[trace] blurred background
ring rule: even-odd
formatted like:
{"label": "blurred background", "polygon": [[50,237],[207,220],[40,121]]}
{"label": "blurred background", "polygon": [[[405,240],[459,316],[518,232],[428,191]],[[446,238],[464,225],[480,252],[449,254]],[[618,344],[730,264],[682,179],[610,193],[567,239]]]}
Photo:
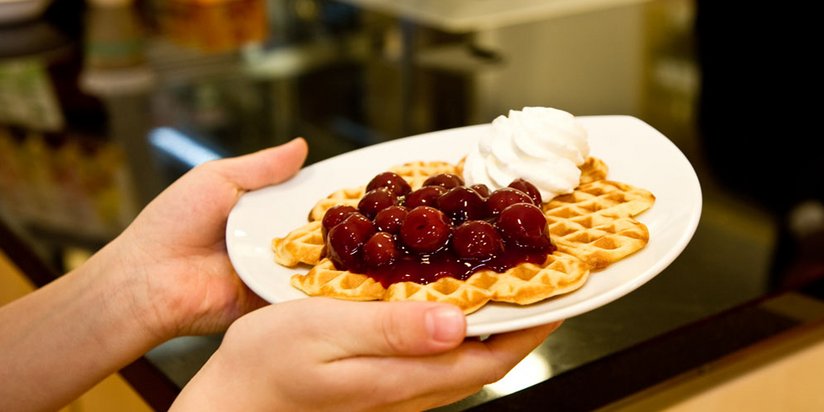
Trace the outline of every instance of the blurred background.
{"label": "blurred background", "polygon": [[693,123],[699,79],[692,33],[695,10],[692,1],[562,1],[478,2],[450,1],[196,0],[62,0],[49,5],[40,18],[2,24],[0,33],[0,146],[2,150],[2,209],[22,224],[95,243],[105,241],[129,222],[139,208],[180,173],[210,157],[240,154],[302,136],[310,142],[310,163],[357,148],[418,133],[487,122],[513,108],[534,105],[557,107],[577,115],[622,114],[638,116],[668,135],[685,150],[695,150]]}
{"label": "blurred background", "polygon": [[[124,229],[143,205],[183,172],[206,160],[245,153],[303,136],[310,145],[309,163],[365,146],[430,131],[488,122],[502,113],[525,106],[553,106],[580,116],[618,114],[637,116],[663,133],[688,156],[705,190],[702,222],[691,245],[666,273],[631,296],[592,314],[571,320],[554,341],[551,375],[768,293],[819,278],[824,272],[824,162],[815,142],[821,139],[816,102],[821,95],[820,64],[813,39],[822,37],[809,6],[799,2],[778,7],[691,0],[63,0],[0,0],[0,218],[59,273],[76,265]],[[187,381],[192,368],[178,372],[161,351],[154,358],[178,384]],[[466,405],[497,396],[491,391]],[[588,341],[586,349],[568,343]]]}

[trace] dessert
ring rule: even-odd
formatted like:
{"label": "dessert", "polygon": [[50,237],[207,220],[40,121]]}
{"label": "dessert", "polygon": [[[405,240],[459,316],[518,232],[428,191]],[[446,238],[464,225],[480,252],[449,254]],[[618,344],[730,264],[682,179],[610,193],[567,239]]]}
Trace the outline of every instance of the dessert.
{"label": "dessert", "polygon": [[[480,171],[479,162],[500,162],[500,158],[489,155],[471,160],[471,155],[456,164],[441,162],[411,162],[379,173],[364,186],[340,190],[319,201],[309,213],[309,222],[272,242],[276,262],[285,266],[310,265],[309,273],[293,275],[290,284],[311,296],[325,296],[355,300],[421,300],[451,302],[470,314],[491,301],[506,302],[524,305],[576,290],[584,284],[591,272],[601,269],[644,247],[650,238],[646,226],[632,218],[651,206],[655,199],[651,192],[622,183],[606,180],[607,168],[599,159],[588,156],[572,161],[578,176],[572,189],[535,185],[527,178],[516,176],[500,188],[501,177],[493,171],[485,175],[492,187],[465,169],[471,166]],[[588,153],[585,138],[583,148],[579,154]]]}

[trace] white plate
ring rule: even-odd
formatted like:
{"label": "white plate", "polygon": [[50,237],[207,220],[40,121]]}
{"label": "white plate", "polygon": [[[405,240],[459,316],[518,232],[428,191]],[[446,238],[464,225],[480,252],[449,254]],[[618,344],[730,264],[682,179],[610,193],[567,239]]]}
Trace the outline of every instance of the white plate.
{"label": "white plate", "polygon": [[[656,204],[637,218],[649,228],[650,241],[644,249],[592,275],[583,287],[572,293],[527,306],[493,303],[468,316],[468,335],[477,336],[516,330],[572,317],[604,305],[638,288],[666,268],[683,250],[693,235],[700,218],[702,203],[701,189],[696,174],[685,156],[663,135],[639,119],[626,116],[578,117],[588,131],[592,155],[604,160],[609,168],[608,178],[647,189],[656,196]],[[289,269],[276,264],[270,246],[272,237],[283,236],[306,221],[308,212],[319,199],[338,189],[366,184],[374,175],[400,163],[417,160],[458,161],[482,134],[490,131],[490,125],[478,125],[430,133],[387,142],[351,152],[317,163],[302,170],[292,179],[282,184],[244,194],[229,215],[227,227],[227,248],[232,262],[242,280],[261,297],[273,303],[307,297],[289,284],[290,275],[307,269]]]}

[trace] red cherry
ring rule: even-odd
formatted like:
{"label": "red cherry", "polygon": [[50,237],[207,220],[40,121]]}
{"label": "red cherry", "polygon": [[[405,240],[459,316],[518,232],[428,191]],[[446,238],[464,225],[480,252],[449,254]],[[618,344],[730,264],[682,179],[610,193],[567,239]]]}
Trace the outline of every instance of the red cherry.
{"label": "red cherry", "polygon": [[397,202],[397,197],[390,192],[388,188],[379,188],[368,191],[358,203],[358,210],[365,216],[371,219],[375,217],[377,213],[386,208],[393,205]]}
{"label": "red cherry", "polygon": [[496,190],[490,195],[486,202],[488,210],[491,216],[496,216],[500,214],[503,209],[513,204],[522,203],[534,204],[532,198],[522,191],[508,187]]}
{"label": "red cherry", "polygon": [[391,264],[396,260],[400,253],[397,247],[395,239],[391,234],[384,232],[377,232],[366,242],[363,248],[365,263],[374,268]]}
{"label": "red cherry", "polygon": [[322,220],[322,230],[324,238],[330,229],[340,223],[351,214],[359,212],[356,208],[346,205],[337,205],[330,208],[326,211]]}
{"label": "red cherry", "polygon": [[378,231],[394,234],[398,233],[408,213],[407,207],[395,205],[382,210],[374,217],[374,222]]}
{"label": "red cherry", "polygon": [[410,210],[419,206],[430,206],[434,207],[437,206],[437,199],[447,191],[443,186],[424,186],[406,195],[404,205]]}
{"label": "red cherry", "polygon": [[485,199],[489,197],[491,192],[488,186],[484,184],[475,184],[470,186],[470,190],[471,189],[475,191]]}
{"label": "red cherry", "polygon": [[487,259],[492,258],[500,254],[504,249],[504,244],[500,235],[495,227],[491,224],[487,222],[479,220],[465,222],[455,229],[451,242],[451,248],[460,258],[469,259]]}
{"label": "red cherry", "polygon": [[532,199],[534,204],[540,207],[542,204],[542,199],[539,189],[531,183],[521,178],[518,178],[509,184],[508,188],[509,187],[519,190],[525,193]]}
{"label": "red cherry", "polygon": [[411,251],[418,253],[431,253],[437,251],[445,245],[450,237],[451,227],[447,217],[440,210],[427,206],[419,206],[409,211],[407,216],[402,225],[399,233],[400,239]]}
{"label": "red cherry", "polygon": [[541,210],[533,204],[529,203],[516,203],[505,208],[498,217],[496,224],[507,244],[524,249],[546,251],[550,248],[550,241],[546,218]]}
{"label": "red cherry", "polygon": [[486,201],[475,191],[469,188],[462,186],[458,186],[450,189],[444,194],[439,197],[437,203],[438,208],[451,218],[454,223],[458,224],[467,220],[475,220],[487,218]]}
{"label": "red cherry", "polygon": [[375,232],[374,224],[367,218],[359,213],[352,213],[339,224],[329,230],[327,244],[327,255],[337,269],[341,270],[362,271],[362,247]]}
{"label": "red cherry", "polygon": [[367,192],[378,188],[385,188],[396,196],[401,196],[405,195],[411,191],[411,187],[407,181],[397,174],[393,172],[384,172],[375,176],[367,185],[366,190]]}
{"label": "red cherry", "polygon": [[440,186],[448,189],[454,187],[461,186],[465,185],[463,181],[458,175],[445,173],[432,176],[428,178],[423,182],[422,186]]}

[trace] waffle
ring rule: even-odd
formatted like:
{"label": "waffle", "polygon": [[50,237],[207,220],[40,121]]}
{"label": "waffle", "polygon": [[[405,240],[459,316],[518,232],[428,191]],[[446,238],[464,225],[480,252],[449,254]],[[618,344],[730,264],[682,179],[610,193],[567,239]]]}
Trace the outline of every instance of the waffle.
{"label": "waffle", "polygon": [[[521,264],[502,273],[487,271],[477,272],[464,281],[448,277],[424,285],[408,282],[395,283],[386,288],[368,276],[335,269],[331,261],[323,257],[323,243],[319,222],[328,208],[340,204],[356,206],[364,191],[364,187],[340,190],[317,203],[310,213],[310,222],[296,229],[283,238],[273,239],[272,246],[278,263],[291,268],[305,263],[312,266],[308,273],[295,275],[290,279],[293,286],[311,296],[326,296],[352,300],[411,300],[449,302],[458,306],[466,313],[474,312],[490,301],[505,302],[524,305],[576,290],[585,283],[592,270],[603,268],[644,247],[649,237],[646,226],[631,218],[650,207],[655,200],[651,193],[625,184],[606,180],[607,168],[601,159],[589,158],[582,166],[581,184],[573,193],[555,198],[543,206],[552,239],[557,248],[542,264]],[[419,187],[428,176],[440,173],[460,173],[462,161],[455,165],[443,162],[413,162],[389,169],[405,178],[413,188]]]}
{"label": "waffle", "polygon": [[433,301],[455,304],[466,313],[472,313],[491,301],[509,302],[524,305],[543,300],[553,296],[573,291],[584,284],[589,274],[589,269],[580,259],[561,253],[552,253],[542,265],[530,264],[521,264],[502,273],[483,271],[475,273],[466,280],[444,277],[425,285],[409,282],[395,283],[386,288],[368,276],[347,271],[336,270],[329,259],[324,258],[305,275],[294,275],[291,279],[291,285],[311,296],[324,296],[352,300],[375,300],[398,301],[404,300]]}
{"label": "waffle", "polygon": [[600,159],[593,157],[588,157],[583,164],[578,167],[582,173],[578,184],[581,185],[595,181],[602,180],[606,178],[608,171],[607,165]]}
{"label": "waffle", "polygon": [[483,306],[493,298],[493,293],[488,286],[497,280],[489,273],[485,272],[476,273],[464,281],[448,277],[442,278],[425,286],[411,282],[402,282],[393,284],[386,288],[368,276],[345,271],[336,270],[329,259],[324,258],[305,275],[295,275],[290,279],[293,286],[311,296],[323,296],[354,300],[411,300],[448,302],[460,307],[468,314]]}
{"label": "waffle", "polygon": [[308,223],[301,227],[292,231],[285,238],[276,238],[272,240],[272,249],[275,253],[275,261],[279,264],[289,267],[295,267],[300,263],[304,263],[313,265],[318,263],[324,254],[324,243],[322,233],[321,221],[317,220]]}
{"label": "waffle", "polygon": [[310,271],[306,276],[295,275],[291,279],[291,284],[311,296],[324,296],[352,300],[381,300],[385,294],[385,290],[381,284],[366,275],[337,270],[329,259],[323,258]]}
{"label": "waffle", "polygon": [[646,226],[632,218],[649,208],[654,203],[655,197],[649,192],[623,183],[606,180],[598,180],[580,185],[573,193],[557,197],[544,205],[544,212],[548,220],[550,236],[558,250],[572,255],[587,263],[593,269],[600,269],[627,256],[644,247],[650,238]]}

